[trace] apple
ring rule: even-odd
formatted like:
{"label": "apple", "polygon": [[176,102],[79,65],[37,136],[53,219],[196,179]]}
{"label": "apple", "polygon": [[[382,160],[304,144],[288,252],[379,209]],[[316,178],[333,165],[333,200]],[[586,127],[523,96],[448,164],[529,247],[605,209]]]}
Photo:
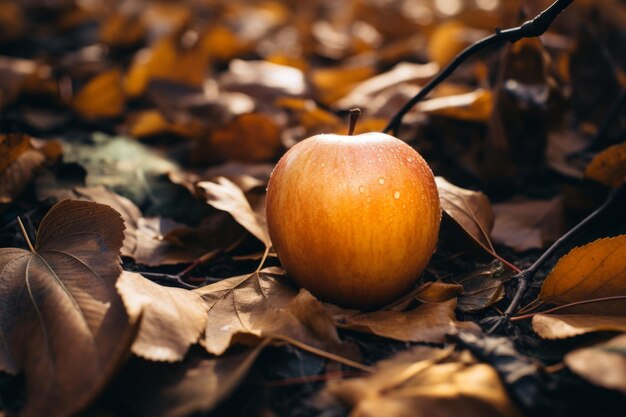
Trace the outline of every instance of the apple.
{"label": "apple", "polygon": [[289,150],[276,165],[268,183],[266,210],[269,232],[277,255],[292,280],[322,300],[345,307],[366,310],[378,308],[392,301],[413,287],[428,263],[436,247],[441,217],[441,211],[436,184],[431,169],[421,156],[403,141],[384,133],[367,133],[359,135],[320,134],[302,141]]}

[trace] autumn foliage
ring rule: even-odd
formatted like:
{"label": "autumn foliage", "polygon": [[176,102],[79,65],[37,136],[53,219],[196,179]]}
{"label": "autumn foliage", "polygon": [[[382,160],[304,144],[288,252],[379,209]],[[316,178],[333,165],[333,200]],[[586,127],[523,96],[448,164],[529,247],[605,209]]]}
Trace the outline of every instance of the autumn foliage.
{"label": "autumn foliage", "polygon": [[[323,251],[289,259],[272,245],[265,208],[268,181],[281,156],[310,136],[348,134],[348,111],[357,106],[363,111],[354,133],[382,132],[397,112],[465,48],[502,28],[517,26],[550,6],[548,1],[453,0],[335,1],[0,0],[0,415],[32,417],[105,416],[117,417],[260,416],[523,416],[622,415],[626,405],[626,220],[625,5],[616,0],[566,2],[546,33],[481,50],[468,59],[404,115],[396,136],[422,156],[433,171],[442,214],[436,249],[424,271],[402,262],[408,274],[401,292],[370,308],[356,298],[373,290],[354,291],[353,302],[335,304],[332,284],[321,290],[284,270],[324,273],[328,281],[342,272],[334,258],[360,255],[361,272],[377,277],[398,276],[390,261],[398,252],[412,261],[420,242],[376,219],[377,205],[369,212],[358,191],[323,205],[296,180],[293,186],[302,192],[289,217],[273,214],[271,227],[277,231],[310,208],[317,213],[341,205],[341,218],[361,217],[386,237],[373,256],[359,249],[369,235],[325,233]],[[426,217],[416,211],[421,194],[414,188],[397,196],[401,215],[410,220]],[[377,173],[353,171],[352,178],[368,180],[392,200],[397,190],[379,185]],[[333,178],[327,171],[310,170],[306,181]],[[303,231],[294,241],[307,243]],[[402,169],[384,173],[389,180]]]}

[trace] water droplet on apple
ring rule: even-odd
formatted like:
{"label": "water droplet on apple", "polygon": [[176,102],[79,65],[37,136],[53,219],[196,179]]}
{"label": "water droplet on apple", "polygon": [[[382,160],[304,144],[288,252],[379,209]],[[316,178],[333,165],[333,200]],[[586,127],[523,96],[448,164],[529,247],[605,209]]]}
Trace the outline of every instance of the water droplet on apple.
{"label": "water droplet on apple", "polygon": [[407,160],[409,163],[413,162],[414,159],[412,157],[408,157]]}
{"label": "water droplet on apple", "polygon": [[365,188],[362,184],[358,189],[360,193],[364,193],[365,192]]}
{"label": "water droplet on apple", "polygon": [[384,178],[380,177],[378,180],[378,183],[381,185],[383,185],[385,182]]}
{"label": "water droplet on apple", "polygon": [[399,199],[401,194],[400,191],[395,191],[394,194],[393,193],[395,199],[397,200]]}
{"label": "water droplet on apple", "polygon": [[321,167],[325,167],[325,163],[323,161],[321,164]]}

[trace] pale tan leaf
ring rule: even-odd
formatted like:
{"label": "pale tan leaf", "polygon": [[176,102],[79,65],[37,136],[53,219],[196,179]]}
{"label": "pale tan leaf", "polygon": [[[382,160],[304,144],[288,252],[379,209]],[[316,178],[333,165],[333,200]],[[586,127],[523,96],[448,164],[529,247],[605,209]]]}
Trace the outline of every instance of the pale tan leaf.
{"label": "pale tan leaf", "polygon": [[353,310],[345,310],[335,306],[327,305],[329,311],[339,327],[403,341],[414,342],[420,342],[443,343],[446,335],[458,329],[471,330],[478,330],[478,326],[471,322],[460,322],[456,320],[454,312],[456,305],[456,299],[451,299],[440,303],[425,303],[410,311],[402,311],[382,310],[364,313]]}
{"label": "pale tan leaf", "polygon": [[38,230],[38,238],[33,252],[15,248],[0,249],[0,318],[0,331],[5,342],[0,353],[0,369],[11,374],[24,372],[28,399],[21,415],[29,417],[72,415],[87,405],[102,389],[128,351],[133,333],[121,300],[115,289],[115,283],[121,271],[119,253],[122,244],[124,225],[118,213],[110,207],[90,202],[66,200],[54,206],[43,219]]}
{"label": "pale tan leaf", "polygon": [[599,239],[583,246],[572,249],[569,253],[562,257],[544,281],[538,298],[543,301],[558,304],[564,304],[604,297],[626,295],[626,235],[620,235],[615,237]]}
{"label": "pale tan leaf", "polygon": [[286,274],[279,268],[266,268],[257,273],[231,278],[194,290],[198,294],[204,299],[208,309],[208,320],[203,344],[210,353],[217,355],[223,354],[229,346],[236,342],[238,335],[252,335],[258,337],[280,337],[293,339],[305,344],[354,357],[354,349],[343,344],[339,338],[333,321],[319,301],[303,289],[299,294],[286,283]]}
{"label": "pale tan leaf", "polygon": [[452,349],[442,349],[423,347],[417,347],[410,351],[402,352],[389,359],[379,362],[373,374],[362,378],[329,381],[321,399],[333,397],[350,408],[350,417],[421,417],[461,415],[475,417],[517,417],[521,415],[514,404],[509,398],[497,372],[488,365],[479,363],[467,352],[453,353]]}
{"label": "pale tan leaf", "polygon": [[531,249],[541,249],[557,240],[566,230],[564,218],[562,197],[558,196],[549,200],[514,200],[504,203],[494,204],[493,209],[495,216],[495,223],[491,234],[493,241],[510,247],[517,251],[525,251]]}
{"label": "pale tan leaf", "polygon": [[611,389],[618,390],[626,394],[626,334],[622,334],[604,343],[589,347],[582,348],[569,353],[565,356],[564,360],[566,364],[572,371],[593,383],[600,386]]}
{"label": "pale tan leaf", "polygon": [[173,362],[182,360],[190,346],[198,341],[205,327],[207,319],[205,304],[201,298],[194,292],[182,289],[161,286],[136,273],[124,271],[116,285],[128,313],[132,317],[141,318],[138,333],[131,349],[134,354],[149,360]]}
{"label": "pale tan leaf", "polygon": [[626,331],[626,295],[622,298],[602,299],[594,302],[557,308],[535,315],[532,320],[532,325],[535,332],[544,339],[561,339],[599,331]]}
{"label": "pale tan leaf", "polygon": [[489,200],[484,193],[465,189],[456,186],[450,183],[441,177],[435,177],[436,181],[442,209],[474,240],[481,246],[491,253],[493,253],[493,247],[490,238],[490,233],[494,223],[494,217]]}
{"label": "pale tan leaf", "polygon": [[266,344],[262,343],[253,348],[231,352],[219,357],[210,357],[204,352],[191,352],[182,363],[156,363],[135,358],[121,376],[119,390],[125,402],[139,417],[186,417],[198,413],[205,414],[214,408],[234,391],[245,377]]}
{"label": "pale tan leaf", "polygon": [[227,212],[240,224],[268,247],[271,245],[265,218],[255,213],[243,192],[236,184],[224,177],[218,177],[213,181],[201,181],[196,186],[204,192],[207,203],[219,210]]}

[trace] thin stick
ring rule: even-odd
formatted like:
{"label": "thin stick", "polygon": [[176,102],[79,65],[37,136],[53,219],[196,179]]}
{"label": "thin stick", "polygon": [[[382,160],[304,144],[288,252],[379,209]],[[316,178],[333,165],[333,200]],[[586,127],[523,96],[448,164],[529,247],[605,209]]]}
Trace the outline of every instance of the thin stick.
{"label": "thin stick", "polygon": [[342,364],[366,372],[371,373],[375,370],[372,367],[365,365],[347,358],[319,349],[283,335],[274,334],[268,337],[275,339],[284,341],[296,347],[313,354]]}
{"label": "thin stick", "polygon": [[566,308],[598,302],[616,300],[626,300],[626,294],[621,296],[613,296],[579,301],[566,304],[562,305],[543,311],[531,313],[510,318],[510,321],[519,321],[528,319],[533,317],[538,314],[548,314],[556,312]]}
{"label": "thin stick", "polygon": [[396,137],[400,126],[405,114],[409,112],[413,106],[423,99],[444,80],[449,77],[456,68],[467,59],[478,52],[486,48],[506,42],[514,43],[524,38],[538,37],[546,31],[554,20],[573,0],[558,0],[534,18],[517,27],[503,30],[496,30],[496,33],[486,37],[476,42],[468,47],[460,53],[438,74],[430,81],[410,100],[395,114],[383,131],[385,133],[391,130]]}
{"label": "thin stick", "polygon": [[36,252],[33,246],[27,233],[20,217],[18,215],[17,220],[19,225],[22,233],[29,248],[29,249],[32,253],[36,253]]}
{"label": "thin stick", "polygon": [[560,238],[545,251],[540,258],[535,261],[530,267],[513,277],[518,280],[518,286],[511,302],[504,313],[504,317],[496,322],[488,331],[488,334],[494,332],[504,321],[509,320],[511,315],[515,313],[528,286],[529,282],[549,259],[568,242],[572,240],[576,235],[598,217],[608,210],[608,208],[621,199],[626,195],[626,184],[622,184],[619,188],[612,190],[604,203],[569,231]]}

